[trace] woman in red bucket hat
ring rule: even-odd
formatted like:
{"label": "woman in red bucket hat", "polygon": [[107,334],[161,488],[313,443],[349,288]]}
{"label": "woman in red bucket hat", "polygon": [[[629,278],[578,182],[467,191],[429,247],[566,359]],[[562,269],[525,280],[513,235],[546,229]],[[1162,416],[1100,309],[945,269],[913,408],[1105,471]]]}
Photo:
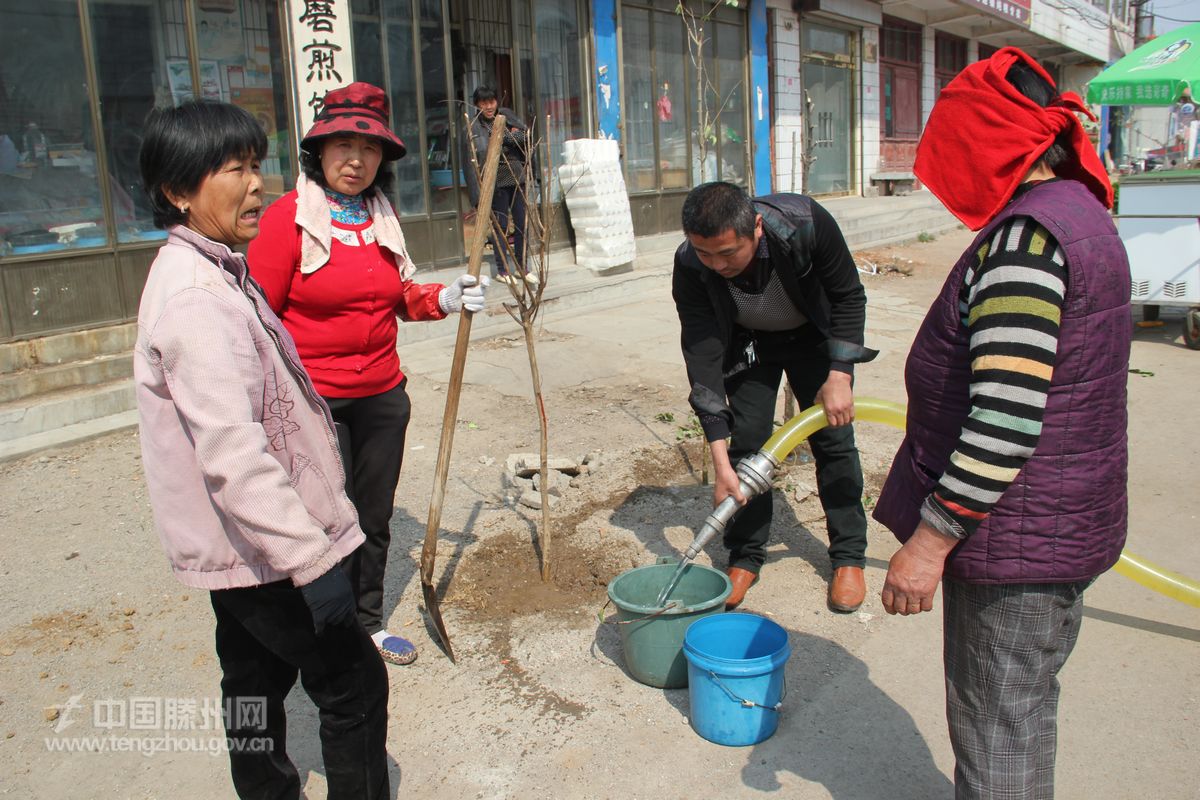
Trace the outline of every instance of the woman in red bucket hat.
{"label": "woman in red bucket hat", "polygon": [[396,347],[398,317],[406,321],[438,320],[453,312],[482,310],[488,279],[462,275],[449,285],[413,282],[415,267],[406,250],[404,236],[384,188],[390,177],[384,165],[405,156],[406,146],[389,128],[389,103],[384,91],[370,84],[359,82],[327,92],[319,115],[300,143],[302,173],[294,190],[273,203],[262,217],[260,234],[248,252],[251,272],[295,342],[303,364],[332,412],[346,473],[345,490],[356,506],[367,541],[343,562],[355,591],[359,617],[386,662],[408,665],[418,656],[412,643],[387,631],[383,616],[383,585],[395,493],[401,468],[411,407]]}

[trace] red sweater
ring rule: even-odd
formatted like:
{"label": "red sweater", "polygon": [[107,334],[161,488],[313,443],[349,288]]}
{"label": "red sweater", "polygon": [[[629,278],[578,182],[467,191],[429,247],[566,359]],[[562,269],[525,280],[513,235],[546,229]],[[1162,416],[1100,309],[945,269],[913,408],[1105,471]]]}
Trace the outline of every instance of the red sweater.
{"label": "red sweater", "polygon": [[309,275],[300,274],[301,229],[295,224],[296,194],[294,190],[270,205],[261,220],[259,236],[249,244],[248,258],[251,274],[261,287],[269,303],[294,339],[300,356],[318,392],[326,397],[349,398],[370,396],[394,388],[403,378],[396,346],[398,316],[408,321],[444,319],[438,300],[443,284],[421,284],[402,280],[393,254],[377,244],[370,232],[373,222],[350,226],[334,221],[329,262]]}

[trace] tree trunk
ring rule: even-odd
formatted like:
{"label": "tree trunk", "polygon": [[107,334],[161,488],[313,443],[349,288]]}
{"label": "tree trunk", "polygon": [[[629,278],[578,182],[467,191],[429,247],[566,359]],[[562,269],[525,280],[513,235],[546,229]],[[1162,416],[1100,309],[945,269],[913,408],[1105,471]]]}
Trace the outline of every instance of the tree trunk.
{"label": "tree trunk", "polygon": [[541,513],[542,521],[539,537],[539,543],[542,557],[541,574],[543,581],[549,581],[551,577],[551,562],[552,534],[550,510],[550,498],[548,482],[548,420],[545,408],[539,369],[535,346],[534,320],[531,316],[521,321],[530,365],[533,394],[538,413],[540,436],[539,440]]}

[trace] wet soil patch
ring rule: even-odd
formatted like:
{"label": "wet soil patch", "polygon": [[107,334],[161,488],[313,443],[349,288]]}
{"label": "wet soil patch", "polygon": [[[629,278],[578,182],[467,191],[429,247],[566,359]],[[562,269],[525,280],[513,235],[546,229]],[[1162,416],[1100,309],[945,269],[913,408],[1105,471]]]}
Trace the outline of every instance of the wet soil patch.
{"label": "wet soil patch", "polygon": [[[592,475],[552,511],[551,580],[544,583],[541,577],[540,551],[536,540],[541,512],[515,510],[501,533],[486,540],[465,554],[448,589],[447,602],[471,612],[471,619],[483,623],[511,620],[515,616],[554,613],[577,616],[579,608],[594,606],[609,582],[628,568],[645,563],[647,555],[636,537],[609,527],[608,519],[636,493],[644,505],[645,494],[655,488],[697,483],[700,470],[701,444],[698,440],[644,449],[625,456],[607,456],[601,472]],[[653,509],[649,512],[670,518],[671,501],[665,500],[661,513]]]}
{"label": "wet soil patch", "polygon": [[516,615],[575,610],[595,598],[597,592],[621,571],[612,560],[576,546],[562,534],[552,545],[551,580],[545,583],[541,577],[539,560],[534,543],[526,536],[507,532],[489,540],[468,554],[457,571],[446,601],[472,612],[472,619],[482,622],[509,619]]}

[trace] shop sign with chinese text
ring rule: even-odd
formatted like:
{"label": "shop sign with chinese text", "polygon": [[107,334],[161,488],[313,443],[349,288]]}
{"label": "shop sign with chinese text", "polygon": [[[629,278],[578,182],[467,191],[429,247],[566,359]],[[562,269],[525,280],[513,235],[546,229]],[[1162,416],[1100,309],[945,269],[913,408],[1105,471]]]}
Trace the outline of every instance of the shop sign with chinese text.
{"label": "shop sign with chinese text", "polygon": [[311,126],[321,109],[322,99],[327,91],[350,84],[354,81],[350,17],[351,13],[351,0],[288,0],[289,25],[291,30],[293,76],[296,95],[297,124],[300,136]]}
{"label": "shop sign with chinese text", "polygon": [[959,0],[960,4],[984,10],[992,14],[1026,26],[1030,25],[1030,18],[1031,0]]}

